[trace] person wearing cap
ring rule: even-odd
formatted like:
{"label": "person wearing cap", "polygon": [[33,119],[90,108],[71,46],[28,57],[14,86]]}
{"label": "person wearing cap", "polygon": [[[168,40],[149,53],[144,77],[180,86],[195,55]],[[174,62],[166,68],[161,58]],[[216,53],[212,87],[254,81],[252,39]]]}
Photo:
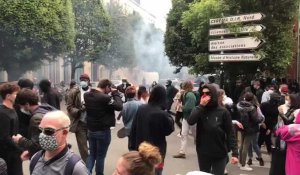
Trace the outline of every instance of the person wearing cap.
{"label": "person wearing cap", "polygon": [[80,77],[80,85],[79,87],[75,87],[69,90],[68,97],[66,103],[68,113],[71,120],[70,132],[76,133],[75,134],[77,142],[77,143],[81,157],[84,162],[86,162],[88,156],[87,135],[86,113],[85,106],[84,94],[90,91],[90,79],[88,75],[83,73]]}

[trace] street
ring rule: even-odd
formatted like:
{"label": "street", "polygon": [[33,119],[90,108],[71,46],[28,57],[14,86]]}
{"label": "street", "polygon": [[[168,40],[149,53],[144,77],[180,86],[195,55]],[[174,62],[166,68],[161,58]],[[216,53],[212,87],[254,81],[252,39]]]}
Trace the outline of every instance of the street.
{"label": "street", "polygon": [[[187,159],[174,159],[172,156],[178,153],[180,143],[180,139],[177,135],[179,131],[177,127],[176,130],[171,135],[167,137],[167,144],[168,142],[167,151],[167,155],[165,161],[165,167],[163,173],[165,175],[185,175],[187,172],[199,170],[198,165],[196,152],[193,137],[189,135],[187,154]],[[105,175],[111,175],[114,171],[117,161],[120,156],[128,151],[127,146],[127,138],[121,139],[118,138],[116,133],[124,124],[117,124],[115,129],[112,130],[112,139],[107,155],[105,163]],[[227,168],[230,175],[264,175],[268,174],[270,166],[270,158],[263,150],[263,158],[265,161],[265,166],[261,167],[259,166],[258,161],[254,160],[252,166],[254,170],[251,172],[241,171],[237,165],[228,164]],[[75,134],[71,133],[69,136],[68,141],[72,146],[72,149],[74,152],[79,154],[78,148],[76,142]],[[25,161],[23,165],[24,175],[29,175],[29,161]],[[62,105],[64,112],[65,110],[64,105]]]}

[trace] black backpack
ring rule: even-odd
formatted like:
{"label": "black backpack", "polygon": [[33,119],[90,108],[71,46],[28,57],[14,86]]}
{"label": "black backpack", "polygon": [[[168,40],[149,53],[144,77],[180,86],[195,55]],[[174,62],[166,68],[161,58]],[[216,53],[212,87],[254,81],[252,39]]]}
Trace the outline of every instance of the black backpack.
{"label": "black backpack", "polygon": [[[73,173],[74,168],[78,161],[79,162],[81,159],[81,157],[76,154],[72,153],[71,157],[68,160],[67,164],[65,168],[64,175],[72,175]],[[35,154],[32,158],[30,162],[30,174],[32,174],[35,167],[38,161],[42,156],[44,152],[45,151],[41,150]]]}

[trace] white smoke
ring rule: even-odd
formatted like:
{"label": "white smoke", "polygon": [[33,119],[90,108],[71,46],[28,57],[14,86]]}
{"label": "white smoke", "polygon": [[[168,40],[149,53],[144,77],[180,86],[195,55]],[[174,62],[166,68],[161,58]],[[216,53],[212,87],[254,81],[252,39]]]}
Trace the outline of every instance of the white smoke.
{"label": "white smoke", "polygon": [[177,76],[173,73],[176,67],[170,65],[168,57],[165,55],[164,46],[164,34],[162,30],[158,29],[152,24],[147,23],[141,20],[136,24],[134,32],[134,47],[138,65],[139,68],[145,71],[152,72],[154,71],[159,73],[160,78],[172,78]]}

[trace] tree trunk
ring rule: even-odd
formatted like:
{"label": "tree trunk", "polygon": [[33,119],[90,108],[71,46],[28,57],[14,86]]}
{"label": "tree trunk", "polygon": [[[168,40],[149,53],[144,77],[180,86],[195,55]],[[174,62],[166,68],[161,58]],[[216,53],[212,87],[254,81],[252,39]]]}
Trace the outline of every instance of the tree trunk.
{"label": "tree trunk", "polygon": [[6,69],[8,80],[6,81],[18,81],[21,77],[24,72],[22,72],[17,69]]}
{"label": "tree trunk", "polygon": [[72,61],[71,66],[71,80],[74,80],[75,78],[76,64],[75,65]]}
{"label": "tree trunk", "polygon": [[112,78],[113,70],[112,68],[110,69],[109,70],[109,80],[113,79]]}

